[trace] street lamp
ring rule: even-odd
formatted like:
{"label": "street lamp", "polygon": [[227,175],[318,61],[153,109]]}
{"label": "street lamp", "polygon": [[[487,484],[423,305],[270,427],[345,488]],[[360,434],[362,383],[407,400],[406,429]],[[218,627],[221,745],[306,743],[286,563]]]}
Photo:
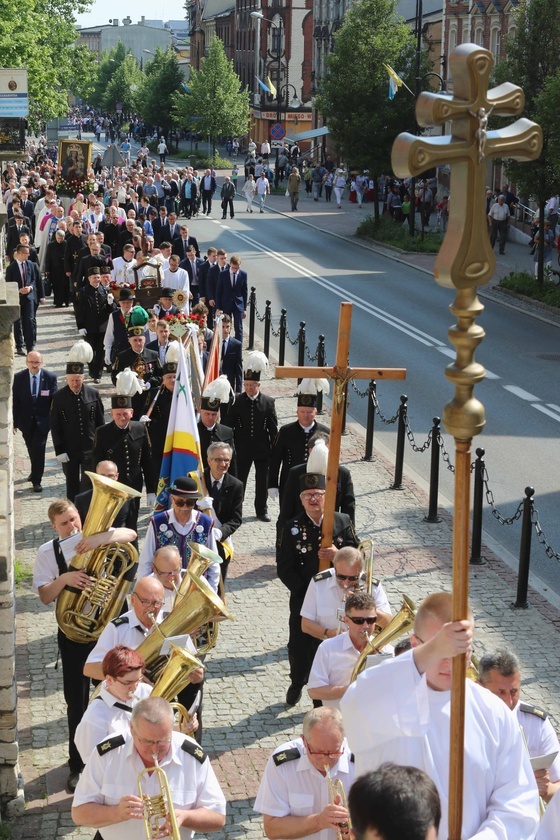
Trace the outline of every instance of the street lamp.
{"label": "street lamp", "polygon": [[[281,79],[281,66],[283,35],[283,17],[279,17],[279,24],[273,20],[267,18],[259,11],[251,11],[250,16],[260,21],[265,21],[271,24],[275,28],[279,30],[276,54],[277,68],[276,106],[276,122],[279,123],[281,119],[281,104],[282,100]],[[277,146],[275,158],[275,174],[274,178],[275,186],[278,187],[279,177],[279,150]]]}

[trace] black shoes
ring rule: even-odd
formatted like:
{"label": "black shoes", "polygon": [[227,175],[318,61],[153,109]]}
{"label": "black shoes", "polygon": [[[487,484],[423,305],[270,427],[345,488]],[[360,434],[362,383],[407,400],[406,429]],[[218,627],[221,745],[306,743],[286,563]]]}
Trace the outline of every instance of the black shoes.
{"label": "black shoes", "polygon": [[26,356],[26,352],[22,349],[24,348],[17,348],[16,353],[18,356],[22,356],[24,357]]}
{"label": "black shoes", "polygon": [[41,484],[34,484],[33,487],[33,491],[36,493],[42,493],[43,491]]}
{"label": "black shoes", "polygon": [[262,514],[257,514],[257,518],[259,521],[266,522],[271,522],[271,518],[269,514],[268,513],[264,513]]}
{"label": "black shoes", "polygon": [[286,701],[287,705],[292,706],[296,705],[299,701],[301,697],[302,693],[302,688],[293,684],[291,684],[287,691],[286,696]]}
{"label": "black shoes", "polygon": [[71,771],[67,779],[66,785],[68,790],[73,794],[80,778],[81,771]]}

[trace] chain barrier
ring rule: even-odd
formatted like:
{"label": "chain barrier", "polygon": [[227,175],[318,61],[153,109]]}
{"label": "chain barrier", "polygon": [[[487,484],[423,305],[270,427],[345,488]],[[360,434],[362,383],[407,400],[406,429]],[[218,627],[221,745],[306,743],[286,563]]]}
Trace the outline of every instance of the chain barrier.
{"label": "chain barrier", "polygon": [[391,425],[398,421],[399,414],[398,410],[392,418],[388,419],[383,416],[380,411],[379,407],[379,403],[377,398],[376,393],[372,393],[371,398],[373,402],[375,411],[379,417],[382,422],[387,425]]}
{"label": "chain barrier", "polygon": [[516,511],[511,517],[503,517],[499,512],[495,506],[494,496],[488,484],[488,475],[486,467],[484,465],[482,472],[483,479],[487,504],[491,507],[491,513],[498,522],[503,525],[511,525],[521,517],[523,512],[523,502],[520,502]]}
{"label": "chain barrier", "polygon": [[257,319],[261,322],[263,322],[265,320],[266,314],[262,316],[260,315],[255,301],[255,312]]}
{"label": "chain barrier", "polygon": [[307,345],[305,345],[305,352],[307,357],[310,362],[314,362],[318,360],[318,347],[314,355],[310,355]]}
{"label": "chain barrier", "polygon": [[414,435],[410,427],[408,420],[408,414],[405,421],[406,434],[409,442],[413,450],[418,453],[422,453],[428,449],[431,443],[432,437],[432,431],[431,429],[426,440],[422,446],[416,445]]}
{"label": "chain barrier", "polygon": [[365,398],[369,396],[370,392],[369,388],[366,388],[366,390],[362,391],[359,389],[355,383],[354,379],[351,379],[350,382],[351,387],[354,392],[361,398]]}
{"label": "chain barrier", "polygon": [[281,333],[281,329],[279,328],[276,332],[274,329],[271,323],[270,327],[271,333],[273,337],[277,338],[279,337]]}
{"label": "chain barrier", "polygon": [[540,524],[538,512],[534,507],[531,518],[531,524],[534,526],[538,541],[543,545],[546,555],[551,559],[560,560],[560,554],[551,547]]}
{"label": "chain barrier", "polygon": [[[445,447],[444,441],[441,433],[439,433],[437,443],[440,449],[443,462],[445,463],[448,470],[453,474],[455,474],[455,466],[451,463],[450,456]],[[474,469],[475,462],[471,462],[471,473]]]}
{"label": "chain barrier", "polygon": [[286,329],[285,334],[287,339],[292,346],[296,346],[299,342],[299,333],[295,340],[291,338],[287,328]]}

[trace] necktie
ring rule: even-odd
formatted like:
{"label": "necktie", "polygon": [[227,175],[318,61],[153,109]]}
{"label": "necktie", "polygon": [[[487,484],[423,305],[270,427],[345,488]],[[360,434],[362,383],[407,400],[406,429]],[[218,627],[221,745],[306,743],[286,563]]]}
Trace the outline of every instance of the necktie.
{"label": "necktie", "polygon": [[232,272],[231,276],[232,288],[234,287],[236,278],[236,273],[234,272]]}
{"label": "necktie", "polygon": [[33,401],[35,401],[37,397],[37,375],[33,375],[32,378],[32,397]]}
{"label": "necktie", "polygon": [[212,481],[212,486],[210,490],[210,495],[214,500],[217,498],[219,491],[218,481]]}
{"label": "necktie", "polygon": [[226,340],[223,340],[222,345],[222,359],[224,358],[226,351],[227,344]]}

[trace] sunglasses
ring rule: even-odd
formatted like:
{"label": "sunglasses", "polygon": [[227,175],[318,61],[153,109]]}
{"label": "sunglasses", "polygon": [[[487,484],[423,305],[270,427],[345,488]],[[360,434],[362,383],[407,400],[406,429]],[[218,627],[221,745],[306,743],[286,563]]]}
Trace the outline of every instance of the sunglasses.
{"label": "sunglasses", "polygon": [[366,623],[370,626],[373,626],[377,620],[377,616],[371,617],[355,617],[347,615],[346,617],[355,624],[360,626]]}
{"label": "sunglasses", "polygon": [[346,575],[335,573],[337,580],[346,581],[356,582],[360,579],[360,575]]}
{"label": "sunglasses", "polygon": [[187,499],[183,499],[172,496],[172,500],[175,505],[179,507],[194,507],[196,503],[196,500]]}

